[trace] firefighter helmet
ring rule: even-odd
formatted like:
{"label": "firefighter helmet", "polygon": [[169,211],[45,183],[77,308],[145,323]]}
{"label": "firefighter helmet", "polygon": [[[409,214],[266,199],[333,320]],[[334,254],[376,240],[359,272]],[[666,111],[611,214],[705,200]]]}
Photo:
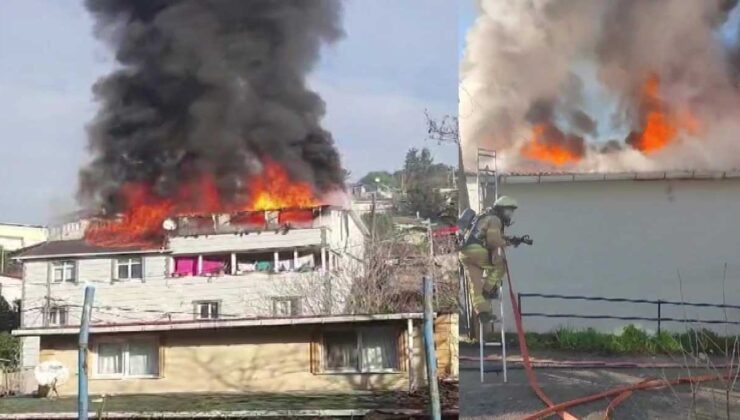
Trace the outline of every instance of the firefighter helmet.
{"label": "firefighter helmet", "polygon": [[515,209],[519,207],[516,200],[508,196],[501,196],[494,202],[493,207],[496,208],[511,208]]}

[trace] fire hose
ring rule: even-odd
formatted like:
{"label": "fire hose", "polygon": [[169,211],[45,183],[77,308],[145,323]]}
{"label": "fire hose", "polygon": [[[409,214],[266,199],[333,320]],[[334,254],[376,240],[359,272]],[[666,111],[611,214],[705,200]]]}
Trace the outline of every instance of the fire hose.
{"label": "fire hose", "polygon": [[[525,338],[520,311],[512,284],[510,272],[508,264],[508,260],[505,253],[502,248],[503,259],[505,267],[509,293],[515,320],[519,345],[525,371],[530,387],[534,392],[548,407],[552,408],[556,406],[551,399],[546,395],[539,385],[530,360],[528,348]],[[564,420],[573,420],[578,418],[563,409],[556,410],[558,415]]]}
{"label": "fire hose", "polygon": [[504,250],[503,254],[510,299],[514,315],[522,361],[530,387],[533,391],[548,407],[525,417],[524,420],[536,420],[556,413],[563,419],[578,419],[566,411],[569,408],[602,399],[614,397],[606,408],[604,419],[608,419],[617,406],[626,400],[637,390],[650,390],[678,384],[707,382],[731,378],[731,373],[720,375],[705,375],[681,377],[672,380],[662,379],[647,379],[634,384],[617,387],[601,392],[556,404],[547,396],[538,384],[530,358],[528,347],[526,343],[521,314],[512,284],[508,261]]}

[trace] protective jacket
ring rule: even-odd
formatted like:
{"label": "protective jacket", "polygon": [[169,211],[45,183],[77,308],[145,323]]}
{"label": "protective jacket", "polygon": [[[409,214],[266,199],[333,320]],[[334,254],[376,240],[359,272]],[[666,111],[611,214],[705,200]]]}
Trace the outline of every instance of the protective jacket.
{"label": "protective jacket", "polygon": [[484,247],[491,251],[506,246],[506,241],[503,234],[503,224],[500,218],[493,214],[483,214],[473,222],[473,226],[465,239],[463,246],[465,247],[476,244]]}

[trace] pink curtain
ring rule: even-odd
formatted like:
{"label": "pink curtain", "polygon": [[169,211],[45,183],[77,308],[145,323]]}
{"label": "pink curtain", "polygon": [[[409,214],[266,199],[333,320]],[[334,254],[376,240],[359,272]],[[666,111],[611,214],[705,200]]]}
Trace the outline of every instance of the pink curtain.
{"label": "pink curtain", "polygon": [[195,275],[197,270],[197,257],[175,257],[175,275],[179,276],[190,275]]}
{"label": "pink curtain", "polygon": [[202,274],[218,274],[224,267],[224,262],[220,260],[215,260],[204,258],[202,264]]}

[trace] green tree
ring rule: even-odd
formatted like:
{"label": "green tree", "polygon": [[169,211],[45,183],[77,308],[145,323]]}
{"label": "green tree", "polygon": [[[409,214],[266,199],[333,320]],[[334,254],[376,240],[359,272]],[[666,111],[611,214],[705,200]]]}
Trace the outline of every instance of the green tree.
{"label": "green tree", "polygon": [[13,329],[18,328],[20,319],[20,315],[18,310],[12,306],[0,295],[0,331],[10,331]]}
{"label": "green tree", "polygon": [[403,173],[404,177],[405,196],[400,207],[403,212],[412,215],[418,215],[423,218],[430,218],[437,221],[447,202],[438,189],[450,186],[452,167],[439,163],[435,163],[429,150],[425,148],[420,150],[413,148],[406,153]]}
{"label": "green tree", "polygon": [[358,181],[365,185],[374,185],[378,183],[384,186],[391,187],[397,187],[397,182],[393,175],[387,171],[370,171]]}

